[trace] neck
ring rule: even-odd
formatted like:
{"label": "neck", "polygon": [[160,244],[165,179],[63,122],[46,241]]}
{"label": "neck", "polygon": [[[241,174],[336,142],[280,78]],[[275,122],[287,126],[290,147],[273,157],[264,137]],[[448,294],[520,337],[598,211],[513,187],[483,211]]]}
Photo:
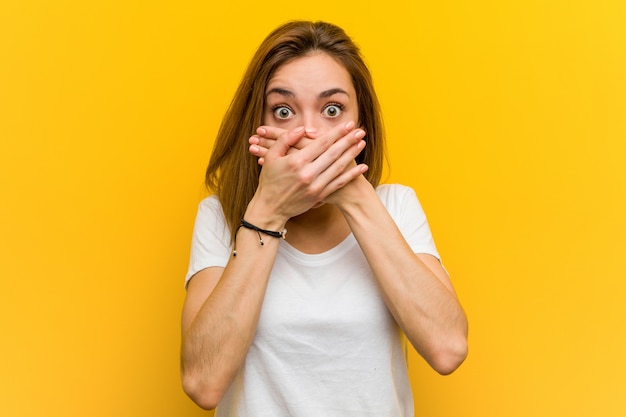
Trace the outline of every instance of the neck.
{"label": "neck", "polygon": [[344,217],[336,206],[329,204],[324,204],[317,208],[313,208],[289,220],[288,224],[293,225],[298,228],[303,227],[305,228],[310,226],[312,227],[319,228],[327,223],[335,221],[339,217]]}
{"label": "neck", "polygon": [[312,209],[300,215],[289,220],[286,227],[288,232],[286,238],[287,242],[300,251],[307,253],[320,253],[328,250],[334,247],[346,238],[350,232],[349,227],[342,213],[335,205],[325,204],[317,208]]}

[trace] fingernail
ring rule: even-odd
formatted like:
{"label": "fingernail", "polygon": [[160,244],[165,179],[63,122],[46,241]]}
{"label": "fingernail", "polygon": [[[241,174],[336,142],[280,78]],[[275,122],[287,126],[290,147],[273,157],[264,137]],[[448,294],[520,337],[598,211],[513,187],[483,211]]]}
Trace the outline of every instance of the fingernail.
{"label": "fingernail", "polygon": [[361,139],[361,138],[365,137],[365,131],[364,131],[361,129],[357,129],[355,132],[355,136],[357,139]]}
{"label": "fingernail", "polygon": [[308,134],[316,133],[317,131],[317,129],[313,128],[307,128],[306,131],[307,135]]}
{"label": "fingernail", "polygon": [[265,135],[267,132],[265,128],[261,127],[260,127],[257,129],[257,133],[260,135]]}
{"label": "fingernail", "polygon": [[301,127],[297,127],[296,130],[295,128],[293,132],[296,133],[302,133],[300,132],[304,131],[304,127],[303,126],[299,126]]}
{"label": "fingernail", "polygon": [[253,154],[255,154],[259,152],[259,148],[257,146],[253,145],[252,144],[249,148],[249,151]]}
{"label": "fingernail", "polygon": [[352,121],[348,121],[345,126],[346,129],[349,130],[353,129],[355,125],[356,124]]}

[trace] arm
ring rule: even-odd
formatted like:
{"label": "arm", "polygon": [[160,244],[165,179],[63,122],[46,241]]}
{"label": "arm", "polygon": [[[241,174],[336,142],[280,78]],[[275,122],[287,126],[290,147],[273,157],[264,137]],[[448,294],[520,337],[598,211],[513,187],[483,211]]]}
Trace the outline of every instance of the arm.
{"label": "arm", "polygon": [[[463,362],[467,354],[467,318],[457,298],[448,274],[437,259],[427,254],[414,254],[371,185],[362,175],[325,199],[325,203],[334,204],[341,210],[366,257],[376,277],[387,305],[394,318],[418,352],[440,374],[450,374]],[[278,131],[264,127],[262,131],[250,138],[251,153],[259,157],[259,163],[263,164],[265,155],[274,146]],[[305,149],[312,142],[304,139],[294,144],[291,151]]]}
{"label": "arm", "polygon": [[[463,362],[467,354],[467,320],[447,273],[437,259],[427,254],[414,254],[371,185],[362,175],[355,179],[325,199],[327,203],[334,204],[341,210],[366,257],[377,279],[387,306],[399,325],[418,352],[440,374],[450,374]],[[263,131],[250,138],[251,153],[259,157],[259,163],[263,164],[265,155],[273,146],[279,132],[263,127]],[[293,144],[291,151],[304,149],[314,142],[305,139]]]}
{"label": "arm", "polygon": [[366,257],[376,277],[388,308],[414,347],[436,371],[442,374],[450,374],[463,362],[467,354],[467,320],[458,300],[448,275],[437,259],[428,254],[414,254],[373,188],[365,178],[360,177],[329,197],[326,201],[336,204],[341,210]]}
{"label": "arm", "polygon": [[[200,407],[207,409],[215,408],[235,376],[244,359],[253,338],[271,268],[278,248],[278,239],[270,238],[264,239],[265,244],[260,246],[255,232],[243,228],[238,234],[237,245],[240,256],[231,258],[225,268],[213,267],[199,271],[189,283],[183,309],[182,324],[181,370],[184,390]],[[253,209],[246,213],[251,216]]]}
{"label": "arm", "polygon": [[[189,283],[182,316],[181,372],[185,392],[200,406],[207,409],[215,408],[232,382],[243,362],[254,337],[269,277],[279,245],[279,239],[265,237],[263,246],[259,245],[258,235],[254,231],[243,228],[237,234],[237,257],[230,257],[225,268],[213,267],[198,271]],[[289,218],[303,212],[364,172],[367,167],[350,163],[363,148],[362,135],[350,126],[341,126],[303,152],[287,155],[287,151],[302,138],[304,131],[298,129],[282,134],[271,151],[266,154],[258,188],[245,213],[245,220],[266,230],[281,230]]]}

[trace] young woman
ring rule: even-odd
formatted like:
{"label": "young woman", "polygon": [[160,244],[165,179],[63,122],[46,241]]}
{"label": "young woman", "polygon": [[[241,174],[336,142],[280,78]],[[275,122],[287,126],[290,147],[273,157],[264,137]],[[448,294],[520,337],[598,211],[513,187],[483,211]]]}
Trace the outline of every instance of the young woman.
{"label": "young woman", "polygon": [[413,416],[413,402],[403,353],[401,332],[437,372],[451,374],[467,355],[467,322],[448,275],[440,262],[425,216],[412,189],[399,185],[379,185],[384,155],[384,136],[378,104],[369,73],[356,46],[340,27],[321,22],[292,22],[279,27],[266,38],[254,56],[220,128],[205,180],[214,194],[200,203],[195,225],[182,321],[182,378],[185,391],[201,408],[217,408],[216,416]]}

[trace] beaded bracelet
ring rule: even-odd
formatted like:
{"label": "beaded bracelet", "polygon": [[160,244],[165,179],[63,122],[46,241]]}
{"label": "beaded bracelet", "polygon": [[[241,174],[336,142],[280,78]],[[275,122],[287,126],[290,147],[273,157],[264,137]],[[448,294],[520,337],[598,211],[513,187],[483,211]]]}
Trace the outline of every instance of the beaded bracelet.
{"label": "beaded bracelet", "polygon": [[256,231],[259,237],[259,242],[262,247],[264,243],[261,234],[262,233],[273,237],[285,239],[285,236],[288,230],[284,229],[281,231],[272,231],[263,229],[256,226],[248,222],[243,219],[242,218],[240,224],[235,231],[235,235],[233,241],[233,256],[237,256],[236,247],[236,241],[237,233],[241,227]]}

